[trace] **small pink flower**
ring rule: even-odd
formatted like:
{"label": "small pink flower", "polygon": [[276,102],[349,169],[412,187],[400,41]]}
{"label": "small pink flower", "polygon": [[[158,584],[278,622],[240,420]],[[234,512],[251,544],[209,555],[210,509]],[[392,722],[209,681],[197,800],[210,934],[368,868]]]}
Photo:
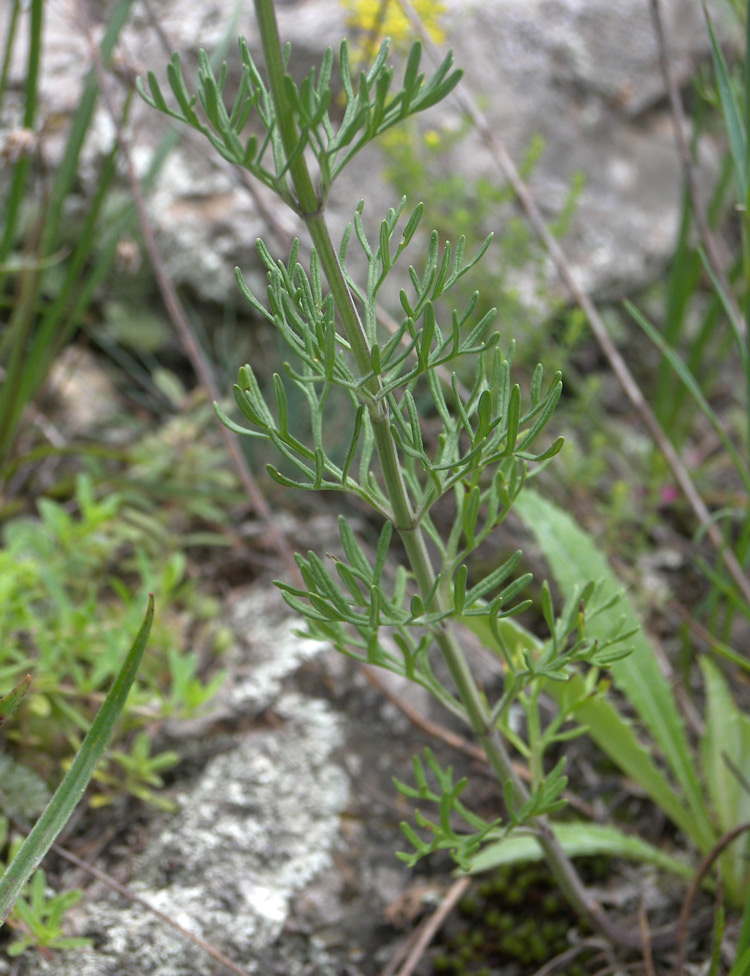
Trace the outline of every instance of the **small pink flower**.
{"label": "small pink flower", "polygon": [[679,498],[679,490],[675,485],[671,484],[663,487],[660,493],[660,505],[665,506],[672,504]]}

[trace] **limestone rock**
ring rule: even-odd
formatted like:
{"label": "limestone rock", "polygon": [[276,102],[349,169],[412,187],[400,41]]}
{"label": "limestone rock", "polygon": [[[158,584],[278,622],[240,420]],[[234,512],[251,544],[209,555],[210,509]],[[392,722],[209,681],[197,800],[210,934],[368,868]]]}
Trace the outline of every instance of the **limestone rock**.
{"label": "limestone rock", "polygon": [[[672,248],[679,216],[681,187],[671,127],[661,107],[665,95],[647,1],[637,0],[451,0],[447,20],[448,39],[472,89],[483,102],[492,127],[517,160],[537,132],[546,140],[546,151],[532,179],[536,197],[550,219],[561,209],[573,172],[582,171],[587,181],[566,246],[583,285],[595,292],[613,294],[645,284],[659,274]],[[189,284],[201,297],[221,302],[234,287],[233,268],[238,264],[254,279],[258,266],[253,242],[266,231],[269,212],[274,225],[272,244],[301,232],[293,217],[261,190],[256,198],[195,133],[174,151],[148,204],[168,271],[178,284]],[[50,123],[44,126],[42,151],[52,166],[60,145],[59,121],[75,109],[88,60],[85,40],[66,5],[50,6],[41,102]],[[151,5],[170,47],[181,52],[188,77],[193,77],[198,47],[225,46],[227,62],[236,64],[235,33],[244,32],[253,50],[258,49],[251,9],[241,8],[237,24],[231,25],[236,0],[216,0],[199,6],[183,0],[160,0]],[[277,7],[281,37],[292,42],[299,73],[318,63],[325,45],[336,46],[346,29],[345,14],[337,0],[288,0]],[[382,184],[380,152],[369,147],[335,189],[330,206],[333,225],[340,231],[367,187],[368,214],[375,226],[395,199],[394,191]],[[662,0],[677,72],[684,82],[708,50],[699,0]],[[161,79],[170,53],[157,39],[145,12],[136,6],[117,53],[119,71],[144,74],[152,68]],[[445,157],[446,170],[500,180],[496,167],[476,139],[470,137]],[[130,141],[141,173],[167,123],[142,104],[135,111]],[[109,149],[113,126],[101,110],[89,140],[89,160]],[[499,230],[507,216],[498,211],[492,227]],[[429,194],[429,187],[416,187],[413,200]],[[444,118],[456,117],[457,109],[446,103]],[[436,110],[426,115],[426,124],[435,125]],[[16,64],[15,78],[23,77],[23,63]]]}

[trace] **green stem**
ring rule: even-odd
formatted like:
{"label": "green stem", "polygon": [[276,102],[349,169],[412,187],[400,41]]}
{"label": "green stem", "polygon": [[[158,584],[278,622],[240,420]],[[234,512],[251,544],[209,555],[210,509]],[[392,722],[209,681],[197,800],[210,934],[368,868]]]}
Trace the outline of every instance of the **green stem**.
{"label": "green stem", "polygon": [[[284,87],[284,69],[273,0],[255,0],[255,8],[275,111],[275,115],[286,157],[290,160],[289,171],[297,200],[297,209],[310,233],[359,370],[364,374],[371,372],[370,354],[364,328],[345,280],[323,216],[323,203],[313,184],[304,154],[296,153],[299,137]],[[371,392],[376,392],[380,384],[375,381],[367,386]]]}
{"label": "green stem", "polygon": [[[25,101],[23,127],[33,131],[35,125],[38,100],[38,85],[43,22],[43,0],[33,0],[30,11],[29,42],[25,87],[24,91]],[[25,153],[15,164],[6,207],[4,232],[0,241],[0,264],[5,263],[14,243],[22,203],[25,198],[26,185],[31,166],[31,157]]]}
{"label": "green stem", "polygon": [[539,696],[539,688],[536,682],[526,697],[524,708],[527,722],[528,742],[530,751],[529,766],[531,777],[532,789],[536,789],[540,786],[543,779],[543,771],[542,758],[543,754],[541,726],[540,721],[538,700]]}
{"label": "green stem", "polygon": [[[348,287],[325,222],[322,202],[313,185],[304,155],[295,153],[299,138],[283,84],[284,70],[273,0],[254,0],[270,87],[276,111],[276,119],[287,159],[291,159],[289,171],[298,203],[298,211],[308,227],[358,368],[364,374],[371,372],[370,350],[365,331]],[[400,534],[419,589],[423,597],[430,591],[435,575],[423,533],[411,505],[391,430],[385,401],[381,400],[370,407],[375,442],[385,486],[392,508],[394,526]],[[488,708],[480,693],[453,629],[445,625],[436,633],[436,643],[446,663],[470,725],[500,783],[511,783],[514,803],[520,807],[529,799],[528,791],[516,773],[501,735],[492,725]],[[613,925],[590,898],[574,867],[560,846],[546,817],[538,817],[530,822],[560,887],[574,909],[604,931],[612,933]],[[381,384],[376,376],[367,385],[368,392],[377,393]],[[442,609],[448,609],[446,597],[437,597]]]}
{"label": "green stem", "polygon": [[2,67],[0,70],[0,107],[3,101],[6,90],[11,61],[11,55],[18,25],[21,6],[20,0],[13,0],[13,5],[9,15],[8,28],[2,63]]}

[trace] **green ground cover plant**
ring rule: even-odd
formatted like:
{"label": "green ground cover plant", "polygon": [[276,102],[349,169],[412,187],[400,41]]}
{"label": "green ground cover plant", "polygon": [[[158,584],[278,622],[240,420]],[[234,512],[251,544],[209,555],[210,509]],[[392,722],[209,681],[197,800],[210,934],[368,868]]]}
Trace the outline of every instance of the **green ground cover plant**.
{"label": "green ground cover plant", "polygon": [[[151,635],[151,653],[141,669],[122,731],[171,714],[187,715],[211,696],[222,677],[218,676],[207,686],[195,681],[196,655],[185,653],[177,615],[190,603],[193,588],[185,576],[186,554],[176,549],[160,560],[146,548],[151,526],[130,523],[122,497],[112,493],[98,501],[87,476],[79,476],[75,499],[80,514],[74,518],[61,503],[40,499],[38,518],[18,517],[5,523],[0,558],[2,587],[0,680],[9,683],[20,673],[35,671],[36,677],[24,709],[17,713],[13,728],[5,731],[8,739],[28,750],[39,749],[39,757],[68,754],[66,742],[88,730],[98,697],[120,669],[121,637],[138,622],[145,593],[155,592],[163,609]],[[40,773],[50,772],[43,764]]]}
{"label": "green ground cover plant", "polygon": [[[116,138],[97,166],[82,214],[74,199],[84,178],[86,142],[95,128],[96,112],[105,102],[93,67],[86,79],[58,161],[45,159],[45,141],[59,120],[45,118],[40,105],[40,86],[45,63],[42,42],[47,6],[44,0],[36,0],[27,6],[20,0],[11,0],[0,28],[5,28],[0,64],[0,132],[2,136],[2,174],[0,181],[0,307],[3,317],[0,353],[0,491],[14,474],[37,461],[43,448],[29,436],[28,408],[38,397],[61,351],[80,330],[88,331],[91,341],[119,359],[124,351],[100,328],[90,327],[104,286],[111,287],[121,256],[120,247],[135,229],[137,215],[134,201],[119,187],[116,174],[123,157]],[[107,12],[98,53],[103,65],[110,68],[112,55],[132,14],[133,0],[118,0]],[[139,183],[146,198],[179,139],[179,134],[169,130],[154,149]],[[21,53],[25,63],[24,88],[20,99],[11,84],[11,63]],[[134,91],[131,84],[116,124],[124,127],[129,120]],[[116,316],[115,303],[104,307],[104,318]],[[227,42],[222,38],[216,47],[220,54]],[[160,378],[155,374],[148,382],[157,386]],[[47,453],[55,453],[55,445],[46,444]],[[21,30],[25,16],[27,31]]]}
{"label": "green ground cover plant", "polygon": [[[70,218],[65,209],[78,174],[85,137],[90,128],[99,93],[93,74],[87,81],[59,166],[50,187],[40,187],[35,165],[41,121],[39,117],[39,87],[42,62],[42,35],[45,7],[43,0],[30,4],[26,81],[21,116],[7,140],[5,151],[11,165],[9,178],[2,188],[3,231],[0,240],[0,307],[10,315],[0,341],[0,364],[4,379],[0,396],[0,481],[5,482],[7,464],[20,430],[24,409],[39,391],[53,362],[86,315],[96,290],[114,265],[118,241],[133,220],[133,205],[120,206],[117,213],[106,212],[116,170],[117,150],[115,146],[102,165],[94,198],[77,233],[70,235]],[[8,17],[0,79],[0,110],[9,122],[17,111],[11,101],[8,85],[11,60],[18,47],[22,8],[21,0],[14,0],[7,8]],[[121,0],[113,11],[100,49],[107,63],[129,14],[132,0]]]}
{"label": "green ground cover plant", "polygon": [[[205,681],[199,673],[202,653],[187,649],[189,636],[198,637],[196,625],[188,632],[181,622],[187,612],[195,620],[208,616],[205,639],[218,648],[222,631],[214,626],[215,605],[196,592],[186,576],[186,555],[168,534],[152,514],[145,524],[123,495],[112,493],[97,499],[90,479],[82,474],[77,481],[74,515],[65,504],[41,497],[37,517],[18,516],[3,523],[0,553],[0,687],[11,687],[18,674],[30,673],[0,704],[6,750],[0,756],[0,849],[8,845],[8,868],[0,887],[5,911],[24,887],[18,884],[14,858],[23,840],[16,830],[31,826],[44,811],[56,786],[61,797],[70,796],[70,777],[82,753],[91,756],[85,781],[78,772],[77,803],[90,779],[88,802],[93,809],[131,796],[160,810],[173,810],[173,803],[162,795],[162,774],[181,761],[177,751],[154,749],[150,729],[167,718],[184,718],[200,713],[225,679],[220,671]],[[21,933],[8,947],[14,955],[31,948],[61,949],[75,946],[61,932],[62,915],[77,899],[76,893],[42,898],[46,885],[35,877],[27,894],[19,898],[8,923]],[[122,673],[124,635],[137,630],[147,592],[155,592],[161,611],[154,625],[140,631],[137,675],[130,655],[127,696],[105,712],[106,693]],[[76,804],[60,806],[57,817],[41,836],[48,847]],[[110,716],[105,733],[95,724],[101,714]],[[148,654],[143,658],[146,637],[150,635]],[[105,755],[106,740],[115,745]],[[86,743],[98,744],[94,754]]]}
{"label": "green ground cover plant", "polygon": [[[667,767],[661,771],[629,732],[629,722],[605,703],[587,705],[580,713],[590,735],[609,758],[638,783],[704,855],[719,851],[722,838],[737,837],[720,855],[721,874],[728,903],[738,909],[745,903],[750,877],[748,866],[750,807],[748,752],[750,721],[740,697],[733,696],[719,661],[729,662],[730,671],[739,676],[750,669],[748,656],[735,648],[738,618],[748,618],[748,601],[727,572],[720,554],[711,561],[700,553],[696,562],[711,585],[690,616],[707,623],[708,653],[695,654],[693,641],[687,643],[701,673],[703,694],[702,725],[697,744],[692,741],[672,687],[664,675],[644,626],[628,600],[620,604],[630,626],[638,628],[633,656],[612,666],[611,678],[648,731]],[[720,450],[717,462],[702,465],[701,482],[708,488],[730,476],[736,502],[719,507],[711,518],[724,524],[724,546],[735,553],[742,566],[747,564],[747,503],[748,493],[746,416],[748,399],[746,333],[748,286],[746,259],[742,256],[729,271],[732,289],[709,254],[713,240],[706,236],[722,212],[721,200],[728,192],[726,172],[734,172],[741,240],[746,238],[746,182],[747,158],[745,113],[748,71],[747,39],[741,73],[729,71],[712,25],[708,19],[716,84],[711,98],[727,129],[731,165],[720,173],[713,195],[713,212],[702,227],[697,198],[688,194],[674,265],[666,290],[664,318],[659,329],[632,303],[625,303],[626,312],[663,354],[654,400],[673,442],[684,443],[697,417],[710,423]],[[582,575],[601,579],[607,592],[615,593],[621,586],[591,537],[574,524],[567,514],[530,490],[519,501],[517,509],[541,547],[562,594],[571,594]],[[710,402],[716,396],[717,372],[736,398],[736,409],[720,418]],[[739,376],[727,372],[727,363],[732,356],[739,365]],[[654,465],[655,479],[665,478],[663,464]],[[704,368],[709,348],[714,352],[710,369]],[[695,224],[701,232],[697,239],[688,233]],[[675,377],[681,382],[677,394],[673,395]],[[709,287],[702,285],[701,270]],[[740,21],[746,30],[745,12]]]}

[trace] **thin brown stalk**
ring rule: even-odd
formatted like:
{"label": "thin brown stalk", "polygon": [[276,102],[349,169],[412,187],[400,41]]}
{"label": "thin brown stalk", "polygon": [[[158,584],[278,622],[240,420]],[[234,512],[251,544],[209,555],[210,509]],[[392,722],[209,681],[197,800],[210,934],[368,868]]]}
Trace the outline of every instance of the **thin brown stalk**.
{"label": "thin brown stalk", "polygon": [[705,204],[699,185],[687,135],[688,127],[668,43],[662,8],[660,0],[651,0],[651,7],[660,60],[661,69],[669,99],[676,144],[684,181],[691,199],[694,222],[708,261],[720,285],[743,335],[747,335],[747,326],[725,271],[727,261],[720,253],[720,244],[710,227]]}
{"label": "thin brown stalk", "polygon": [[411,932],[406,940],[396,948],[388,963],[378,976],[395,976],[399,967],[415,945],[421,933],[421,927],[418,926]]}
{"label": "thin brown stalk", "polygon": [[750,822],[738,826],[721,838],[717,843],[703,858],[686,894],[676,927],[677,934],[678,958],[676,972],[678,976],[684,976],[687,951],[688,925],[691,917],[693,904],[702,883],[717,858],[742,834],[750,830]]}
{"label": "thin brown stalk", "polygon": [[[158,249],[138,178],[132,160],[129,144],[113,106],[109,91],[109,82],[97,47],[93,39],[82,3],[78,3],[78,15],[88,42],[92,64],[98,80],[103,101],[115,129],[117,143],[125,166],[128,181],[145,245],[162,299],[200,383],[212,401],[219,401],[221,397],[211,366],[197,340],[174,287],[166,271]],[[301,579],[289,542],[279,528],[239,446],[236,435],[220,424],[219,429],[233,465],[258,518],[263,522],[269,539],[295,580]]]}
{"label": "thin brown stalk", "polygon": [[643,962],[636,962],[625,964],[617,962],[595,971],[591,976],[619,976],[624,972],[639,972],[646,969]]}
{"label": "thin brown stalk", "polygon": [[[419,935],[411,951],[395,976],[411,976],[415,970],[435,936],[455,906],[472,882],[471,878],[462,877],[455,881],[434,913],[425,920],[422,924]],[[380,975],[387,976],[387,970]]]}
{"label": "thin brown stalk", "polygon": [[[626,395],[668,463],[674,477],[694,514],[746,602],[750,605],[750,582],[733,552],[727,548],[721,533],[677,452],[662,428],[656,416],[611,338],[594,303],[580,285],[562,249],[547,226],[528,187],[521,177],[513,161],[493,131],[465,82],[454,88],[453,95],[459,102],[463,111],[470,117],[492,158],[515,193],[532,228],[546,250],[573,299],[585,314],[595,338]],[[410,0],[399,0],[430,56],[438,64],[444,59],[438,48],[430,38]]]}
{"label": "thin brown stalk", "polygon": [[645,968],[646,976],[656,976],[651,945],[651,934],[647,916],[643,897],[640,897],[638,917],[643,946],[643,961]]}
{"label": "thin brown stalk", "polygon": [[161,911],[105,873],[82,860],[71,852],[57,844],[53,844],[52,849],[55,853],[99,881],[131,902],[141,906],[213,957],[228,970],[238,976],[251,976],[248,972],[236,964],[219,950],[199,936],[185,928],[168,915]]}
{"label": "thin brown stalk", "polygon": [[601,951],[602,947],[601,941],[597,939],[588,939],[565,950],[546,962],[543,966],[534,972],[532,976],[551,976],[557,971],[565,968],[583,953],[593,949],[597,949]]}

